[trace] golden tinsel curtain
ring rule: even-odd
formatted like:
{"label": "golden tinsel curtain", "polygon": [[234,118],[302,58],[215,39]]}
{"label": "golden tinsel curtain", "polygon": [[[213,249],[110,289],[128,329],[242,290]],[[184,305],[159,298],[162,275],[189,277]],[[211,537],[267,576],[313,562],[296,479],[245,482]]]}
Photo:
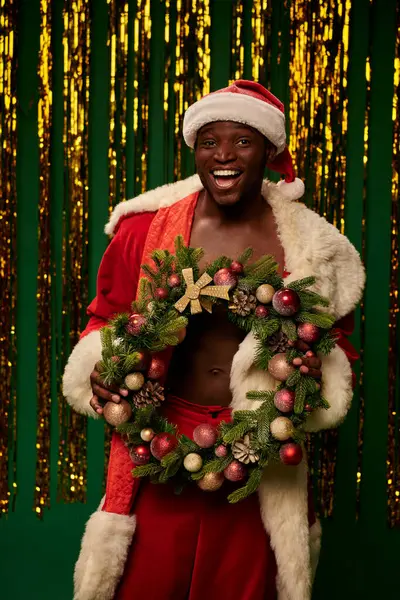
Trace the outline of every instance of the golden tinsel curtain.
{"label": "golden tinsel curtain", "polygon": [[[88,422],[68,409],[61,396],[60,381],[65,362],[85,323],[85,308],[94,294],[97,268],[107,242],[101,230],[113,205],[145,190],[193,173],[193,157],[181,139],[182,117],[188,105],[210,91],[241,77],[259,80],[285,102],[291,153],[307,188],[305,202],[351,238],[365,260],[369,279],[362,305],[356,312],[353,342],[360,352],[354,405],[340,432],[327,432],[311,441],[310,447],[318,513],[328,518],[326,528],[330,545],[322,565],[333,559],[339,533],[350,535],[356,555],[351,560],[366,566],[370,535],[392,552],[400,524],[400,382],[399,265],[400,81],[400,7],[396,0],[153,0],[52,0],[0,0],[0,127],[1,149],[0,204],[1,327],[0,346],[0,504],[11,528],[14,516],[35,514],[47,523],[57,511],[79,511],[79,502],[94,507],[102,492],[106,438],[101,423]],[[358,578],[352,586],[356,598],[361,585]],[[379,572],[388,572],[387,560]]]}

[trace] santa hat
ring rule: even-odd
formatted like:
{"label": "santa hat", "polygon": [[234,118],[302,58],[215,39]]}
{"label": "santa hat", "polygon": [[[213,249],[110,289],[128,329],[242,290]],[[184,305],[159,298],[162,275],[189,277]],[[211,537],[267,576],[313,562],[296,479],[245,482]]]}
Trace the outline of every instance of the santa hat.
{"label": "santa hat", "polygon": [[284,104],[259,83],[245,80],[238,80],[230,86],[207,95],[189,107],[184,116],[183,129],[183,135],[186,143],[189,147],[194,148],[198,132],[204,125],[217,121],[234,121],[250,126],[262,133],[277,148],[277,154],[274,160],[267,165],[270,169],[284,175],[285,179],[278,183],[280,190],[285,197],[293,200],[302,197],[304,193],[304,184],[300,179],[296,178],[290,153],[286,143]]}

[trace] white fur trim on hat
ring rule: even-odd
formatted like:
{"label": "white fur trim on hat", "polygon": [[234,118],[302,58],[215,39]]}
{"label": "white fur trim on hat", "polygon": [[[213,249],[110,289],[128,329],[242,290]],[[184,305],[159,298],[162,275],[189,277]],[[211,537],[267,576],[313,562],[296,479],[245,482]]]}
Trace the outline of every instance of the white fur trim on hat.
{"label": "white fur trim on hat", "polygon": [[183,134],[186,144],[193,149],[199,129],[205,125],[217,121],[232,121],[245,124],[254,128],[264,135],[271,142],[276,146],[278,154],[283,151],[286,145],[285,118],[284,113],[270,104],[246,94],[227,92],[221,92],[208,95],[198,101],[188,108],[184,116],[183,129]]}
{"label": "white fur trim on hat", "polygon": [[305,187],[303,182],[300,178],[295,178],[293,182],[287,182],[284,180],[279,181],[277,184],[280,193],[285,199],[290,200],[295,200],[299,199],[303,196],[305,191]]}
{"label": "white fur trim on hat", "polygon": [[90,382],[90,373],[92,372],[97,361],[101,360],[101,346],[100,331],[96,330],[91,332],[80,340],[73,350],[66,365],[63,377],[63,394],[73,409],[82,414],[90,416],[94,418],[100,418],[91,407],[89,403],[93,395]]}

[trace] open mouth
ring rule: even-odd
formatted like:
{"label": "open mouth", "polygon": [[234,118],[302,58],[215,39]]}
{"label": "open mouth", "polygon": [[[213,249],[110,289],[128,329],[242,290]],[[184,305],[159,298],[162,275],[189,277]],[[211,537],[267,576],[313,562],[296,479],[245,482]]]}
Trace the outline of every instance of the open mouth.
{"label": "open mouth", "polygon": [[211,174],[217,187],[221,189],[229,189],[235,186],[242,175],[242,171],[235,169],[215,169],[211,171]]}

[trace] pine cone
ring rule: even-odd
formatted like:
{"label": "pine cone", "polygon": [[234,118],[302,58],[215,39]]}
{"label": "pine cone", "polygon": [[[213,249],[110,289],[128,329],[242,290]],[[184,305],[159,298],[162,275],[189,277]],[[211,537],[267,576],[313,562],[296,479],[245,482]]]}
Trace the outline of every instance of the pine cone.
{"label": "pine cone", "polygon": [[233,296],[233,304],[229,308],[234,312],[243,317],[247,316],[255,309],[257,305],[257,301],[255,296],[242,290],[237,290]]}
{"label": "pine cone", "polygon": [[287,335],[281,331],[280,331],[271,335],[268,340],[268,346],[273,352],[280,353],[286,352],[290,347],[288,342],[289,342]]}
{"label": "pine cone", "polygon": [[134,406],[138,409],[143,408],[149,405],[152,405],[156,407],[160,406],[163,401],[165,400],[164,389],[159,383],[155,382],[147,381],[143,386],[138,392],[134,394],[132,399]]}
{"label": "pine cone", "polygon": [[241,462],[245,464],[254,463],[259,460],[259,455],[251,448],[250,443],[250,435],[245,435],[243,439],[235,442],[232,446],[232,453],[235,458]]}

